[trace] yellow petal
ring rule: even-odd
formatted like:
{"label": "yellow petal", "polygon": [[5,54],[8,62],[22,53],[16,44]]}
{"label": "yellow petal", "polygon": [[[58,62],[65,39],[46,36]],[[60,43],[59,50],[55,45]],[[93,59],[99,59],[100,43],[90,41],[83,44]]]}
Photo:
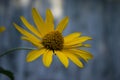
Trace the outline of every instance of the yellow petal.
{"label": "yellow petal", "polygon": [[89,44],[83,44],[84,47],[86,47],[90,48],[92,46]]}
{"label": "yellow petal", "polygon": [[43,58],[42,61],[43,59],[43,64],[47,67],[49,67],[51,65],[52,61],[53,52],[51,51],[49,51],[43,54]]}
{"label": "yellow petal", "polygon": [[3,32],[5,29],[5,27],[0,27],[0,32]]}
{"label": "yellow petal", "polygon": [[69,49],[82,47],[84,45],[82,44],[76,44],[74,45],[64,44],[64,49]]}
{"label": "yellow petal", "polygon": [[64,52],[67,57],[74,63],[81,68],[83,68],[83,65],[81,61],[74,55],[72,53]]}
{"label": "yellow petal", "polygon": [[93,55],[91,53],[84,50],[78,50],[76,49],[77,52],[79,52],[79,55],[86,57],[89,59],[92,59],[93,57]]}
{"label": "yellow petal", "polygon": [[14,22],[13,24],[18,31],[25,36],[31,39],[32,40],[36,40],[34,41],[39,42],[39,39],[37,38],[33,35],[25,30],[16,24]]}
{"label": "yellow petal", "polygon": [[35,60],[41,56],[41,55],[45,53],[46,50],[45,49],[42,49],[38,50],[33,50],[28,53],[26,60],[27,62],[31,62]]}
{"label": "yellow petal", "polygon": [[82,34],[78,32],[74,32],[76,33],[72,33],[64,37],[64,42],[65,44],[69,42],[78,37]]}
{"label": "yellow petal", "polygon": [[47,32],[47,28],[45,24],[45,23],[42,18],[39,14],[35,8],[33,8],[32,11],[32,15],[35,23],[42,36],[44,36]]}
{"label": "yellow petal", "polygon": [[69,19],[70,18],[66,17],[57,25],[57,29],[56,30],[60,32],[61,34],[66,27],[67,27],[69,20]]}
{"label": "yellow petal", "polygon": [[89,44],[80,44],[82,43],[73,45],[68,44],[64,44],[64,49],[71,49],[75,48],[84,47],[90,48],[92,46]]}
{"label": "yellow petal", "polygon": [[88,40],[91,40],[93,38],[86,36],[82,36],[82,37],[75,39],[68,43],[68,45],[73,45],[82,43]]}
{"label": "yellow petal", "polygon": [[70,52],[77,55],[83,59],[87,62],[88,60],[93,58],[93,55],[90,53],[86,51],[77,49],[74,49],[70,50]]}
{"label": "yellow petal", "polygon": [[46,14],[46,24],[49,31],[49,32],[54,30],[54,18],[51,11],[49,10],[51,9],[47,9]]}
{"label": "yellow petal", "polygon": [[69,63],[68,59],[63,52],[57,51],[55,51],[55,53],[59,59],[66,68],[68,67]]}
{"label": "yellow petal", "polygon": [[41,38],[41,34],[38,32],[39,31],[35,29],[26,19],[22,16],[20,17],[25,26],[32,32],[37,36],[40,38]]}
{"label": "yellow petal", "polygon": [[21,39],[24,40],[25,40],[31,43],[38,48],[41,48],[42,46],[42,44],[39,44],[42,42],[38,41],[40,42],[36,42],[33,38],[33,40],[24,36],[22,36]]}

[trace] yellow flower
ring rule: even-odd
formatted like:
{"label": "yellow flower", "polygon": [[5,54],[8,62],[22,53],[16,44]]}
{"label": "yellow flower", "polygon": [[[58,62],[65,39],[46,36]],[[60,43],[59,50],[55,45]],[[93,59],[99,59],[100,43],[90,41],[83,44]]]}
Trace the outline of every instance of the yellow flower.
{"label": "yellow flower", "polygon": [[36,26],[37,27],[35,27],[28,22],[22,15],[20,18],[21,20],[28,29],[31,32],[29,32],[25,30],[19,26],[17,24],[13,23],[16,29],[23,35],[22,38],[22,39],[27,41],[33,44],[36,48],[36,50],[33,50],[28,53],[26,60],[27,62],[31,62],[35,60],[41,56],[42,54],[43,56],[42,61],[45,66],[48,67],[51,65],[53,59],[53,55],[55,54],[66,68],[68,67],[69,63],[69,59],[78,66],[82,68],[83,67],[83,63],[79,60],[81,59],[85,60],[87,62],[88,60],[93,58],[93,56],[88,52],[84,50],[79,49],[79,47],[88,47],[91,45],[87,44],[83,44],[85,41],[90,40],[91,40],[91,37],[85,36],[81,36],[81,33],[79,32],[75,32],[68,35],[64,37],[63,37],[62,33],[63,31],[66,27],[68,23],[69,19],[70,18],[66,17],[64,19],[63,18],[59,24],[58,24],[56,29],[54,29],[54,19],[52,14],[50,10],[48,8],[46,12],[46,17],[45,22],[34,7],[32,10],[32,15],[34,22]]}
{"label": "yellow flower", "polygon": [[3,32],[5,29],[5,27],[0,27],[0,32]]}

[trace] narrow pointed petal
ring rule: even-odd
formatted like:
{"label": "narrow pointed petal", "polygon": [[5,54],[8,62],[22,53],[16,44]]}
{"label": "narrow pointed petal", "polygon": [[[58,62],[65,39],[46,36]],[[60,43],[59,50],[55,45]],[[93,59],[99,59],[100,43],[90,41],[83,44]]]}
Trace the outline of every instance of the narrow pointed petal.
{"label": "narrow pointed petal", "polygon": [[21,39],[24,40],[25,40],[31,43],[38,48],[44,47],[42,45],[41,43],[40,45],[41,41],[37,42],[33,39],[28,38],[24,36],[22,36]]}
{"label": "narrow pointed petal", "polygon": [[52,59],[53,53],[52,51],[49,51],[43,54],[43,63],[46,67],[50,67],[51,63],[52,63]]}
{"label": "narrow pointed petal", "polygon": [[93,55],[91,53],[84,50],[81,50],[75,49],[73,50],[79,53],[79,55],[89,58],[87,59],[92,59],[93,57]]}
{"label": "narrow pointed petal", "polygon": [[57,26],[56,30],[60,32],[61,34],[66,27],[67,27],[69,20],[68,16],[67,18],[66,16]]}
{"label": "narrow pointed petal", "polygon": [[83,65],[81,61],[74,55],[72,53],[64,52],[67,57],[74,63],[81,68],[83,68]]}
{"label": "narrow pointed petal", "polygon": [[74,32],[76,33],[72,33],[64,37],[64,42],[65,44],[71,41],[76,38],[77,38],[82,34],[78,32]]}
{"label": "narrow pointed petal", "polygon": [[26,60],[27,62],[31,62],[35,60],[40,57],[44,52],[45,54],[46,49],[41,49],[39,50],[33,50],[28,53]]}
{"label": "narrow pointed petal", "polygon": [[41,35],[38,30],[35,29],[25,18],[26,17],[21,16],[20,18],[26,27],[33,33],[40,38],[41,38]]}
{"label": "narrow pointed petal", "polygon": [[92,40],[92,38],[87,36],[83,36],[79,38],[78,39],[77,41],[81,43],[82,43],[88,40]]}
{"label": "narrow pointed petal", "polygon": [[18,31],[25,36],[31,39],[33,39],[37,42],[39,42],[39,39],[37,38],[32,34],[28,32],[16,24],[14,22],[13,24]]}
{"label": "narrow pointed petal", "polygon": [[46,14],[46,24],[49,31],[53,31],[54,29],[54,18],[51,11],[49,10],[51,9],[47,9]]}
{"label": "narrow pointed petal", "polygon": [[74,45],[64,44],[64,49],[69,49],[78,48],[83,46],[83,44],[76,44]]}
{"label": "narrow pointed petal", "polygon": [[74,48],[85,47],[90,48],[92,46],[89,44],[85,44],[79,43],[81,44],[70,45],[72,44],[64,44],[64,48],[67,49],[74,49],[72,48],[76,49]]}
{"label": "narrow pointed petal", "polygon": [[84,47],[86,47],[90,48],[92,46],[89,44],[83,44]]}
{"label": "narrow pointed petal", "polygon": [[42,36],[44,36],[47,32],[47,28],[45,24],[45,23],[42,18],[39,14],[35,8],[33,8],[32,11],[33,21],[34,19],[35,24],[37,27]]}
{"label": "narrow pointed petal", "polygon": [[76,39],[75,39],[68,43],[68,45],[73,45],[80,44],[88,40],[91,40],[92,38],[87,36],[84,36],[80,37]]}
{"label": "narrow pointed petal", "polygon": [[55,53],[59,59],[66,68],[68,67],[69,63],[68,59],[63,52],[57,51]]}
{"label": "narrow pointed petal", "polygon": [[85,60],[86,62],[94,57],[93,56],[91,53],[90,53],[86,51],[77,49],[73,49],[68,51],[70,52],[77,55],[81,58]]}

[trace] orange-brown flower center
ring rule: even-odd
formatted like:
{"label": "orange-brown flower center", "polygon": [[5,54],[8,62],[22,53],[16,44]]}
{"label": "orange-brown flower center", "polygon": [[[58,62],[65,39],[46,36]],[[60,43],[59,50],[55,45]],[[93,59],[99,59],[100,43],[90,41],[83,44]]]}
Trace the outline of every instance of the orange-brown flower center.
{"label": "orange-brown flower center", "polygon": [[46,49],[53,50],[53,51],[56,50],[62,50],[63,48],[64,39],[63,38],[61,33],[57,31],[53,31],[51,32],[50,32],[44,36],[42,40],[42,44]]}

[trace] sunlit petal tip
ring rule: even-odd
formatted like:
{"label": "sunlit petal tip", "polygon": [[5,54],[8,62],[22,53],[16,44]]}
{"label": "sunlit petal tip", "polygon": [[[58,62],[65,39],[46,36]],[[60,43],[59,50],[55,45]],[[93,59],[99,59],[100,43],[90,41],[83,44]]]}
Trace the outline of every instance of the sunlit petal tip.
{"label": "sunlit petal tip", "polygon": [[88,59],[93,59],[94,57],[91,53],[90,56]]}
{"label": "sunlit petal tip", "polygon": [[32,8],[32,11],[38,10],[36,8]]}
{"label": "sunlit petal tip", "polygon": [[64,55],[65,54],[59,51],[57,51],[55,52],[61,63],[67,68],[69,64],[69,62],[68,58]]}
{"label": "sunlit petal tip", "polygon": [[85,44],[82,46],[89,48],[93,47],[89,44]]}
{"label": "sunlit petal tip", "polygon": [[32,62],[32,61],[26,58],[26,62]]}
{"label": "sunlit petal tip", "polygon": [[14,27],[20,32],[22,31],[22,32],[24,31],[20,29],[23,29],[18,25],[15,23],[13,23]]}
{"label": "sunlit petal tip", "polygon": [[16,24],[14,21],[13,23],[14,27]]}
{"label": "sunlit petal tip", "polygon": [[35,61],[37,59],[31,60],[30,58],[26,58],[26,62],[30,63],[31,62]]}
{"label": "sunlit petal tip", "polygon": [[43,54],[43,60],[42,58],[44,66],[46,67],[50,67],[51,63],[52,63],[52,59],[53,53],[52,51],[47,51],[47,52]]}
{"label": "sunlit petal tip", "polygon": [[49,18],[54,19],[53,15],[50,9],[47,9],[46,12],[46,17]]}
{"label": "sunlit petal tip", "polygon": [[15,23],[13,23],[14,26],[17,30],[19,28],[17,24]]}
{"label": "sunlit petal tip", "polygon": [[47,12],[48,12],[52,13],[50,9],[48,7],[46,11]]}
{"label": "sunlit petal tip", "polygon": [[91,54],[88,54],[88,56],[86,56],[88,60],[90,60],[94,58],[95,57]]}
{"label": "sunlit petal tip", "polygon": [[32,14],[35,15],[39,15],[40,17],[40,14],[36,8],[32,8]]}
{"label": "sunlit petal tip", "polygon": [[21,21],[22,20],[25,19],[24,16],[20,16]]}
{"label": "sunlit petal tip", "polygon": [[64,16],[64,21],[68,23],[69,21],[69,17],[67,15],[65,18]]}
{"label": "sunlit petal tip", "polygon": [[69,64],[68,62],[68,64],[64,64],[64,67],[67,68],[68,68]]}
{"label": "sunlit petal tip", "polygon": [[84,38],[88,40],[92,40],[92,37],[88,36],[81,36]]}
{"label": "sunlit petal tip", "polygon": [[67,27],[69,20],[68,16],[64,17],[66,18],[63,18],[57,26],[56,30],[60,32],[61,34],[66,27]]}
{"label": "sunlit petal tip", "polygon": [[26,62],[31,62],[35,60],[31,60],[30,56],[29,58],[27,54]]}
{"label": "sunlit petal tip", "polygon": [[30,59],[32,58],[28,55],[27,54],[26,62],[31,62],[35,60],[36,59]]}
{"label": "sunlit petal tip", "polygon": [[81,34],[80,32],[75,32],[73,33],[72,33],[64,37],[64,42],[65,44],[70,42],[76,38],[77,38],[82,35]]}
{"label": "sunlit petal tip", "polygon": [[69,21],[69,17],[67,16],[64,18],[65,20],[67,24]]}
{"label": "sunlit petal tip", "polygon": [[92,37],[88,37],[88,40],[92,40]]}
{"label": "sunlit petal tip", "polygon": [[65,55],[75,64],[81,68],[83,68],[83,64],[79,59],[77,56],[70,52],[69,53],[66,49],[66,51],[64,51]]}
{"label": "sunlit petal tip", "polygon": [[48,68],[51,66],[43,62],[44,66]]}
{"label": "sunlit petal tip", "polygon": [[69,65],[66,65],[65,68],[68,68]]}
{"label": "sunlit petal tip", "polygon": [[37,59],[43,54],[44,54],[45,50],[46,49],[42,49],[38,50],[34,50],[30,51],[27,55],[26,61],[29,62],[31,62]]}
{"label": "sunlit petal tip", "polygon": [[69,17],[67,16],[64,18],[67,20],[69,20]]}
{"label": "sunlit petal tip", "polygon": [[47,64],[43,63],[45,67],[49,68],[50,66],[50,64]]}
{"label": "sunlit petal tip", "polygon": [[14,27],[17,29],[20,27],[15,23],[13,22]]}
{"label": "sunlit petal tip", "polygon": [[79,66],[80,68],[84,68],[84,66]]}
{"label": "sunlit petal tip", "polygon": [[78,61],[82,63],[81,64],[77,64],[78,67],[80,68],[84,68],[84,66],[82,62],[80,61]]}
{"label": "sunlit petal tip", "polygon": [[32,8],[32,14],[35,13],[36,13],[37,9],[36,8]]}

